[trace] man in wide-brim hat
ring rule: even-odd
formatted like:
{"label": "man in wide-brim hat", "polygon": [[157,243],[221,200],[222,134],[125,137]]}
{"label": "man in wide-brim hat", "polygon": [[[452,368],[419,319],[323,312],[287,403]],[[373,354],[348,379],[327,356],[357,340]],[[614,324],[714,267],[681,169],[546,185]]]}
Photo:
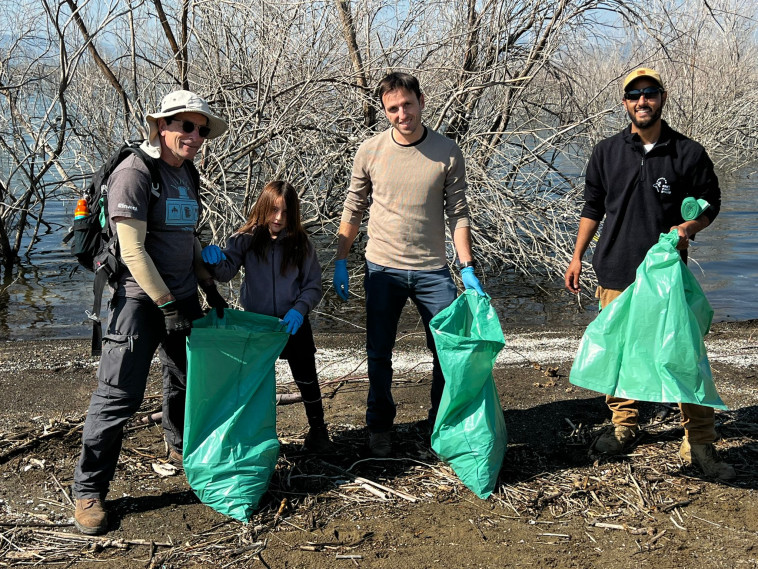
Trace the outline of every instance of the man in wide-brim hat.
{"label": "man in wide-brim hat", "polygon": [[[203,288],[208,304],[222,313],[226,307],[200,257],[201,246],[194,234],[200,217],[199,177],[192,161],[206,140],[220,136],[227,130],[226,122],[214,114],[205,100],[192,92],[181,90],[170,93],[163,98],[160,111],[146,116],[149,136],[138,152],[128,155],[115,169],[107,181],[107,211],[111,230],[118,238],[120,269],[110,283],[113,290],[107,329],[103,337],[102,352],[98,370],[98,386],[92,397],[82,436],[82,450],[74,477],[73,492],[76,499],[75,525],[84,534],[95,535],[107,532],[108,520],[104,500],[114,475],[123,437],[123,426],[141,406],[152,359],[157,349],[163,369],[163,425],[169,463],[181,469],[186,385],[186,341],[193,320],[202,316],[198,287]],[[156,171],[161,184],[152,184]]]}

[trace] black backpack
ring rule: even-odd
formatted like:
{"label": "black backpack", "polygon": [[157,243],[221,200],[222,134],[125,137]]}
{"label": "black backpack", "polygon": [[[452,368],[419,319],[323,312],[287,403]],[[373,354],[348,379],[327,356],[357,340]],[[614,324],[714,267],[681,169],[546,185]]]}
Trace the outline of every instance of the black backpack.
{"label": "black backpack", "polygon": [[[136,155],[144,162],[150,172],[151,186],[149,208],[160,198],[161,186],[161,179],[157,161],[139,148],[143,141],[131,141],[125,143],[93,174],[82,198],[86,200],[89,214],[74,220],[74,224],[64,239],[64,243],[71,241],[71,251],[81,266],[96,274],[93,287],[94,299],[92,311],[85,311],[93,326],[91,351],[93,356],[101,355],[102,333],[100,314],[103,292],[106,284],[115,282],[123,269],[118,242],[118,236],[111,231],[108,213],[108,179],[119,164],[130,155]],[[188,161],[189,168],[199,199],[200,179],[199,173],[192,162]]]}

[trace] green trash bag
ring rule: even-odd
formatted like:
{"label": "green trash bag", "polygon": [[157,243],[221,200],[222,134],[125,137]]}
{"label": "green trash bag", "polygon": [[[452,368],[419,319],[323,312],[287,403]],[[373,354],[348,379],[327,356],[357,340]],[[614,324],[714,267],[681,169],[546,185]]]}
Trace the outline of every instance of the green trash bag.
{"label": "green trash bag", "polygon": [[490,297],[467,290],[448,307],[432,318],[430,324],[445,382],[438,413],[431,437],[432,448],[441,459],[449,464],[463,483],[480,498],[486,499],[494,490],[507,446],[507,434],[503,413],[492,375],[495,359],[506,343],[496,312],[490,304]]}
{"label": "green trash bag", "polygon": [[652,247],[637,270],[634,283],[605,307],[585,331],[570,373],[570,382],[575,385],[616,397],[655,402],[690,403],[726,409],[715,388],[703,338],[710,328],[713,311],[695,277],[683,262],[676,248],[678,237],[677,230],[660,235],[659,242]]}
{"label": "green trash bag", "polygon": [[202,502],[219,512],[243,522],[247,522],[267,489],[278,459],[279,447],[276,430],[275,383],[275,363],[289,337],[277,318],[226,308],[223,319],[219,319],[214,309],[194,323],[187,345],[188,369],[183,454],[185,472],[190,485]]}
{"label": "green trash bag", "polygon": [[681,204],[681,215],[684,220],[693,220],[698,218],[710,205],[705,199],[697,199],[693,197],[686,197]]}

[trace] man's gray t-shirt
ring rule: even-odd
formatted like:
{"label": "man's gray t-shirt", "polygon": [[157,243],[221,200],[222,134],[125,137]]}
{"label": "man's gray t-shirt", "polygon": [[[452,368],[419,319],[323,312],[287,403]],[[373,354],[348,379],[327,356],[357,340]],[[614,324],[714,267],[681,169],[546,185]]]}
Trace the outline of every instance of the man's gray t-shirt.
{"label": "man's gray t-shirt", "polygon": [[[165,283],[175,298],[182,299],[196,294],[197,282],[193,267],[195,231],[200,215],[197,192],[187,165],[176,168],[159,159],[157,160],[162,182],[160,196],[151,198],[151,180],[149,170],[142,160],[136,156],[129,156],[115,169],[108,181],[108,205],[111,229],[116,230],[113,218],[124,217],[147,221],[147,233],[145,241],[145,250],[152,260]],[[134,298],[149,298],[126,268],[120,278],[116,294]]]}

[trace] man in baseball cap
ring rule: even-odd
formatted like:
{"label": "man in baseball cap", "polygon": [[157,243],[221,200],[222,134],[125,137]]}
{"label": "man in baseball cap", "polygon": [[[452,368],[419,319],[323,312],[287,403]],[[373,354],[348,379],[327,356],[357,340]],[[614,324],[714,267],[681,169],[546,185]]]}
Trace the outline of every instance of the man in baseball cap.
{"label": "man in baseball cap", "polygon": [[[197,285],[203,289],[207,303],[221,313],[228,306],[218,291],[200,256],[201,246],[195,235],[201,211],[199,177],[193,161],[206,139],[218,137],[227,130],[226,122],[214,114],[205,100],[192,92],[180,90],[164,96],[160,111],[146,116],[149,137],[141,146],[142,153],[131,154],[118,165],[108,179],[108,216],[112,231],[118,238],[121,267],[111,282],[113,294],[98,372],[98,387],[93,394],[83,430],[81,455],[74,475],[73,493],[76,498],[75,525],[83,534],[96,535],[108,531],[108,519],[104,501],[115,472],[121,447],[124,425],[141,406],[153,357],[157,349],[163,369],[163,408],[162,423],[167,450],[167,462],[181,469],[187,364],[185,347],[192,321],[202,316]],[[160,186],[153,188],[151,170],[160,174]]]}
{"label": "man in baseball cap", "polygon": [[[631,122],[623,131],[599,142],[594,148],[586,169],[584,199],[573,257],[565,273],[565,287],[574,294],[579,293],[583,257],[603,221],[603,228],[594,251],[592,262],[598,282],[597,295],[603,310],[635,282],[636,270],[661,234],[676,230],[679,236],[677,247],[685,263],[690,240],[713,222],[719,212],[721,201],[720,187],[711,159],[700,144],[671,128],[661,116],[668,96],[659,72],[642,66],[628,74],[623,81],[623,106]],[[685,436],[679,449],[682,460],[699,468],[706,476],[722,480],[730,480],[736,477],[735,468],[720,457],[714,445],[716,438],[714,407],[681,402],[680,407]],[[594,451],[610,455],[623,453],[636,443],[640,430],[638,402],[623,396],[624,390],[619,388],[618,394],[607,395],[606,402],[612,414],[612,426],[594,442]],[[707,201],[710,206],[696,219],[684,220],[681,213],[681,203],[689,197]],[[645,376],[633,378],[639,382],[646,381]],[[660,362],[660,367],[666,367],[668,362]]]}

